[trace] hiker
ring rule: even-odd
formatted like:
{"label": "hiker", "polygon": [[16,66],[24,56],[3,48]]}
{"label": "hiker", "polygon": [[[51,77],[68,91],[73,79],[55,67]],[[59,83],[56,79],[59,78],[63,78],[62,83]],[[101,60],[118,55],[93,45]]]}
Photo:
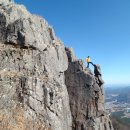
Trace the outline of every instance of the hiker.
{"label": "hiker", "polygon": [[87,68],[89,68],[89,67],[90,62],[93,66],[93,62],[92,64],[91,60],[89,55],[86,59],[87,63]]}

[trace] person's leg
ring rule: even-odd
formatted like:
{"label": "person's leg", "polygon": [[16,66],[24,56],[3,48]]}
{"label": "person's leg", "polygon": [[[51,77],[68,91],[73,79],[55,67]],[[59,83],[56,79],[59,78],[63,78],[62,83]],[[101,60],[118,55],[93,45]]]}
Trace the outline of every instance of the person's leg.
{"label": "person's leg", "polygon": [[87,62],[87,68],[89,68],[89,62]]}
{"label": "person's leg", "polygon": [[89,62],[93,65],[94,66],[93,62]]}

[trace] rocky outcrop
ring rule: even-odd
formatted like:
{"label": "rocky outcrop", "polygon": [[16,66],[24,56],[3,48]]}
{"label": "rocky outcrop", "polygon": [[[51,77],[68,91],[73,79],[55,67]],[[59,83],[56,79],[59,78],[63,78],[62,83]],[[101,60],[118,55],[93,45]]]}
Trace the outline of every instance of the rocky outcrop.
{"label": "rocky outcrop", "polygon": [[73,49],[66,48],[67,56],[68,54],[69,65],[67,70],[65,73],[66,83],[69,95],[71,109],[73,122],[72,123],[72,130],[113,130],[113,128],[111,122],[105,112],[104,103],[103,81],[101,75],[100,66],[94,64],[94,74],[87,68],[85,66],[82,60],[77,60],[72,50]]}
{"label": "rocky outcrop", "polygon": [[0,69],[0,126],[1,130],[92,130],[111,130],[112,128],[111,123],[106,115],[104,111],[104,106],[103,83],[99,66],[95,65],[95,75],[89,70],[85,66],[82,61],[76,59],[74,53],[72,53],[72,49],[65,49],[63,44],[55,35],[53,28],[49,26],[45,19],[35,15],[30,14],[23,5],[19,5],[15,4],[12,0],[0,0]]}
{"label": "rocky outcrop", "polygon": [[70,111],[68,94],[64,80],[64,71],[67,70],[68,62],[64,46],[59,39],[57,39],[53,31],[53,30],[43,18],[30,14],[23,5],[17,5],[11,2],[2,0],[3,3],[0,6],[0,70],[0,124],[1,130],[39,130],[71,130],[71,115]]}

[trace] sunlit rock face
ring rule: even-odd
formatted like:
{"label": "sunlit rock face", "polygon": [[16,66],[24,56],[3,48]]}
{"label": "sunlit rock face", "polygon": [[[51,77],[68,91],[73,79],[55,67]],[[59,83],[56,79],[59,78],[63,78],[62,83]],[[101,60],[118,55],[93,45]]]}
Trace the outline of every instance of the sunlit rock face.
{"label": "sunlit rock face", "polygon": [[15,2],[12,0],[0,0],[0,5],[7,5]]}
{"label": "sunlit rock face", "polygon": [[108,116],[104,113],[104,104],[103,81],[101,75],[100,68],[98,65],[94,65],[94,74],[88,69],[85,66],[82,61],[76,59],[74,54],[71,49],[65,48],[63,44],[56,36],[52,27],[50,27],[45,19],[41,17],[32,14],[28,12],[26,8],[22,5],[18,5],[13,2],[13,0],[0,0],[0,69],[0,130],[113,130],[112,126]]}
{"label": "sunlit rock face", "polygon": [[69,65],[67,70],[65,73],[66,83],[69,95],[70,100],[70,104],[72,115],[73,122],[72,123],[72,130],[113,130],[113,128],[110,120],[109,119],[109,118],[105,112],[104,105],[104,99],[103,82],[100,67],[101,66],[93,64],[94,69],[94,73],[91,72],[90,69],[86,68],[85,65],[82,60],[77,60],[75,55],[72,49],[68,48],[66,48],[66,52],[68,56]]}
{"label": "sunlit rock face", "polygon": [[9,1],[2,0],[0,3],[0,62],[0,125],[0,130],[34,130],[71,130],[71,115],[70,111],[68,94],[66,86],[64,80],[64,71],[67,70],[68,65],[68,61],[64,46],[61,42],[55,35],[53,30],[44,19],[38,16],[30,14],[23,5],[17,5]]}

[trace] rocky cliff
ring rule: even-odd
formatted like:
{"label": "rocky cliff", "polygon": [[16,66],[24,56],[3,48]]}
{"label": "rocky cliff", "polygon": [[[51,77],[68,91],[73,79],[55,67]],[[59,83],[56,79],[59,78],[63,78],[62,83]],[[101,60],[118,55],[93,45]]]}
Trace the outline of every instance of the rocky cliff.
{"label": "rocky cliff", "polygon": [[104,111],[104,107],[103,82],[101,78],[101,74],[99,70],[99,66],[95,65],[95,75],[89,70],[85,67],[81,61],[77,60],[71,50],[66,48],[66,51],[63,44],[55,35],[53,28],[49,26],[45,19],[35,15],[30,14],[23,5],[16,5],[13,1],[9,0],[0,0],[0,69],[0,124],[1,130],[92,130],[112,130],[111,122],[107,116]]}
{"label": "rocky cliff", "polygon": [[70,105],[72,116],[72,130],[113,130],[113,128],[111,122],[109,118],[105,112],[104,104],[104,100],[103,83],[104,83],[101,76],[102,76],[101,72],[100,67],[101,66],[93,64],[94,70],[94,74],[87,68],[85,66],[82,60],[77,60],[75,55],[72,49],[68,48],[66,48],[66,50],[68,57],[69,65],[67,70],[65,73],[65,82],[67,86],[68,94],[69,92]]}

